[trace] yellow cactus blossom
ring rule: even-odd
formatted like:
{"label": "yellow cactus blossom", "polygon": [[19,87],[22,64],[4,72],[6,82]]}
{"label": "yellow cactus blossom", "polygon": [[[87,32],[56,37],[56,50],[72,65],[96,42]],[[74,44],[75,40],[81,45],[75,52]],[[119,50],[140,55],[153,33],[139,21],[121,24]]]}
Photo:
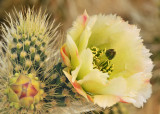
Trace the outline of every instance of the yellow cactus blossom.
{"label": "yellow cactus blossom", "polygon": [[151,70],[152,72],[153,65],[150,56],[149,50],[146,49],[139,34],[140,30],[136,26],[128,24],[128,22],[125,22],[121,17],[111,14],[106,16],[101,14],[98,15],[88,16],[86,12],[83,15],[79,16],[73,24],[72,28],[68,30],[67,35],[66,43],[62,46],[61,51],[62,58],[64,62],[67,67],[64,71],[66,76],[80,95],[84,96],[88,100],[89,100],[103,108],[112,106],[119,102],[131,103],[137,107],[142,107],[151,94],[151,88],[150,79],[152,75]]}

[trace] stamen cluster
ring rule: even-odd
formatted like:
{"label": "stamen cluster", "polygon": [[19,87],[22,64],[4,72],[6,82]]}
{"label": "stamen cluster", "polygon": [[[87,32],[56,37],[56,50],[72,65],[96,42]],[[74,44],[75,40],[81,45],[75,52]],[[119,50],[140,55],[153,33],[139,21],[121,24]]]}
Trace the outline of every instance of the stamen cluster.
{"label": "stamen cluster", "polygon": [[[110,63],[112,62],[110,61],[114,58],[115,54],[111,54],[112,50],[111,52],[108,51],[113,49],[110,49],[108,50],[104,49],[102,50],[96,47],[92,47],[91,49],[93,56],[93,61],[94,69],[98,69],[104,73],[106,73],[106,72],[110,75],[114,69],[114,64]],[[114,57],[111,57],[112,55]],[[113,58],[111,59],[109,58]]]}

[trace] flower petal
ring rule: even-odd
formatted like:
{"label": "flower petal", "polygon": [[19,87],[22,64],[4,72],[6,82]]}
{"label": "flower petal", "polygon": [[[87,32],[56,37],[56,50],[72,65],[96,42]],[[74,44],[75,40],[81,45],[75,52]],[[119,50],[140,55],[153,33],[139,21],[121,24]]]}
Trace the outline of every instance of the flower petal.
{"label": "flower petal", "polygon": [[22,75],[20,75],[17,80],[16,83],[13,84],[18,85],[24,84],[30,81],[30,78],[26,76]]}
{"label": "flower petal", "polygon": [[66,53],[66,46],[64,44],[61,49],[61,55],[63,60],[66,66],[67,65],[69,68],[71,65],[69,58]]}
{"label": "flower petal", "polygon": [[120,99],[124,102],[132,103],[134,106],[138,108],[143,107],[143,103],[147,102],[146,101],[146,99],[147,99],[151,96],[152,90],[151,84],[148,84],[144,86],[143,87],[140,91],[139,89],[138,93],[134,96],[136,97],[123,97]]}
{"label": "flower petal", "polygon": [[8,91],[9,94],[8,95],[9,101],[14,102],[19,102],[19,99],[17,94],[10,88],[9,89],[9,93]]}
{"label": "flower petal", "polygon": [[22,90],[22,85],[12,85],[10,86],[13,91],[19,96],[17,97],[20,97]]}
{"label": "flower petal", "polygon": [[93,60],[93,56],[91,50],[90,49],[86,49],[81,53],[80,57],[81,61],[81,65],[78,75],[77,80],[80,80],[81,79],[89,73],[93,68],[93,63],[92,65]]}
{"label": "flower petal", "polygon": [[34,97],[38,92],[34,86],[35,85],[29,84],[28,88],[27,89],[27,96]]}
{"label": "flower petal", "polygon": [[78,81],[79,85],[80,83],[81,85],[85,91],[86,91],[92,94],[99,94],[99,89],[100,89],[104,88],[107,81],[108,74],[107,73],[103,73],[100,71],[96,69],[93,69],[92,71],[81,80]]}
{"label": "flower petal", "polygon": [[32,97],[25,97],[20,100],[20,101],[23,107],[24,106],[25,108],[29,108],[32,103],[33,105],[34,98]]}
{"label": "flower petal", "polygon": [[67,35],[67,39],[66,43],[71,57],[71,64],[73,67],[74,70],[79,64],[79,59],[78,50],[76,45],[74,41],[73,41],[71,36],[69,35]]}
{"label": "flower petal", "polygon": [[78,75],[79,71],[81,67],[81,63],[76,69],[71,72],[72,76],[72,81],[73,83],[76,79]]}
{"label": "flower petal", "polygon": [[144,103],[146,102],[146,98],[147,100],[151,95],[152,91],[151,88],[151,84],[148,82],[145,81],[148,80],[148,77],[149,79],[151,74],[138,73],[128,78],[127,79],[127,90],[125,95],[126,95],[126,97],[124,96],[122,99],[127,102],[132,103],[137,107],[138,107],[138,108],[143,106],[143,102]]}
{"label": "flower petal", "polygon": [[119,78],[115,78],[108,81],[105,88],[102,88],[98,91],[101,92],[104,94],[109,94],[119,96],[123,96],[125,94],[127,86],[126,80],[122,77],[117,77]]}
{"label": "flower petal", "polygon": [[80,36],[84,29],[87,21],[89,17],[88,16],[87,12],[84,12],[84,14],[78,17],[74,23],[73,22],[73,26],[68,32],[68,34],[72,36],[73,40],[77,43],[75,44],[79,43],[79,40]]}
{"label": "flower petal", "polygon": [[88,41],[91,34],[91,32],[90,28],[87,27],[82,33],[82,36],[81,34],[78,47],[79,53],[80,53],[87,47]]}
{"label": "flower petal", "polygon": [[94,98],[94,103],[99,105],[99,106],[104,108],[112,106],[118,102],[119,102],[120,99],[118,97],[111,95],[95,95]]}
{"label": "flower petal", "polygon": [[143,107],[143,103],[146,103],[146,99],[147,99],[151,96],[152,90],[151,84],[146,84],[148,85],[143,85],[143,89],[142,87],[139,92],[135,98],[133,98],[137,101],[134,103],[133,102],[134,106],[139,107],[137,108]]}
{"label": "flower petal", "polygon": [[79,43],[78,46],[79,53],[81,53],[86,47],[87,49],[88,41],[89,39],[91,34],[91,30],[97,19],[97,16],[95,16],[91,18],[90,17],[89,21],[86,26],[84,31],[82,33],[80,37]]}
{"label": "flower petal", "polygon": [[126,80],[124,78],[120,77],[109,80],[107,80],[108,74],[106,73],[101,73],[101,72],[96,70],[95,68],[93,71],[81,80],[78,81],[78,83],[80,83],[85,91],[86,91],[93,94],[104,94],[102,95],[109,94],[119,96],[123,96],[125,94],[126,88]]}

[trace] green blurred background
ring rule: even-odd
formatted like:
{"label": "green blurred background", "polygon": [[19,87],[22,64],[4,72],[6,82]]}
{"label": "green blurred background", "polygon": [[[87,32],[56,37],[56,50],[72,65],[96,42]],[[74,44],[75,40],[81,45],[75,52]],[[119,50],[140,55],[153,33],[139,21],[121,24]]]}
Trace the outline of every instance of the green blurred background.
{"label": "green blurred background", "polygon": [[[18,11],[25,7],[33,7],[34,5],[35,10],[39,10],[39,8],[42,8],[43,12],[46,9],[47,13],[51,14],[51,18],[50,20],[56,19],[56,24],[61,23],[62,25],[59,29],[61,32],[65,34],[67,29],[72,26],[72,22],[76,19],[77,16],[83,13],[85,9],[86,9],[89,15],[101,13],[104,14],[116,14],[122,17],[124,20],[129,21],[130,24],[136,24],[140,29],[141,27],[141,35],[147,48],[151,50],[152,56],[151,56],[155,66],[153,72],[153,77],[151,80],[151,82],[153,86],[153,93],[151,97],[146,104],[145,104],[143,108],[139,109],[135,108],[131,105],[127,104],[124,105],[124,107],[127,111],[130,114],[160,114],[160,0],[0,0],[0,23],[4,22],[4,18],[6,18],[6,13],[12,12],[15,7]],[[108,109],[104,112],[107,114],[108,110]]]}

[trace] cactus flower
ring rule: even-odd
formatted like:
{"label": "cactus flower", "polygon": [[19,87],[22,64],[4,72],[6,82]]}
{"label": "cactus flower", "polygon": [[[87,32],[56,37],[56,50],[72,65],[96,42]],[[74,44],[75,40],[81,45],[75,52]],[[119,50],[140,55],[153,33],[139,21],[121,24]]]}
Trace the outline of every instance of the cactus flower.
{"label": "cactus flower", "polygon": [[85,97],[88,101],[92,101],[93,103],[98,105],[103,108],[112,106],[118,102],[131,103],[137,107],[142,107],[143,105],[150,96],[152,91],[151,88],[150,79],[152,75],[151,73],[153,66],[150,56],[149,50],[146,49],[139,34],[140,30],[134,25],[130,25],[118,16],[114,15],[96,15],[90,16],[85,12],[83,15],[79,16],[73,24],[72,28],[68,30],[67,35],[66,43],[62,46],[61,51],[61,55],[64,62],[67,67],[64,71],[64,73],[78,93]]}

